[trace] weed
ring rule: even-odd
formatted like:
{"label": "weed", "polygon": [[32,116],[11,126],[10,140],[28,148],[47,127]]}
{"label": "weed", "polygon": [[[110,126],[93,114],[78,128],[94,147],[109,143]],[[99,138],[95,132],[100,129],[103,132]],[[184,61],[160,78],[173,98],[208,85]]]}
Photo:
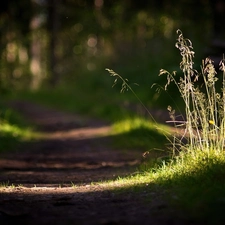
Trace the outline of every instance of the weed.
{"label": "weed", "polygon": [[[167,75],[167,81],[165,89],[172,83],[177,87],[185,106],[183,118],[179,119],[173,107],[167,106],[171,120],[167,123],[173,123],[177,131],[173,138],[169,141],[172,143],[173,159],[164,159],[149,168],[146,165],[145,171],[136,175],[117,181],[127,191],[138,187],[141,192],[148,187],[150,193],[156,187],[161,187],[164,191],[163,197],[168,199],[169,203],[172,207],[176,207],[176,213],[182,215],[181,211],[183,210],[185,219],[192,219],[203,222],[203,224],[224,224],[225,218],[224,214],[225,184],[224,180],[225,170],[224,138],[225,134],[225,62],[224,57],[220,63],[220,68],[221,77],[217,72],[213,62],[210,58],[206,58],[202,63],[200,72],[194,69],[194,53],[191,41],[184,38],[182,32],[178,30],[178,37],[176,45],[180,52],[182,58],[180,66],[183,76],[177,77],[175,72],[171,73],[161,68],[159,75]],[[114,71],[109,71],[112,76],[121,79]],[[131,90],[122,79],[122,89],[124,91],[124,85]],[[221,79],[222,86],[218,88],[217,82]],[[177,135],[177,133],[181,133],[183,129],[183,135]]]}
{"label": "weed", "polygon": [[[122,82],[121,88],[120,92],[123,93],[125,91],[126,91],[130,90],[136,98],[147,112],[148,114],[154,122],[156,122],[154,118],[148,109],[142,101],[135,92],[129,84],[129,80],[125,78],[124,78],[111,69],[106,68],[107,72],[108,71],[110,75],[111,76],[115,78],[113,85],[113,87],[117,84],[118,80],[121,80]],[[135,85],[139,85],[137,84],[135,83]]]}
{"label": "weed", "polygon": [[75,183],[71,182],[71,187],[75,189],[78,187]]}
{"label": "weed", "polygon": [[[219,152],[223,151],[224,147],[225,123],[224,119],[225,117],[225,75],[224,58],[220,63],[220,69],[222,72],[222,86],[221,91],[218,91],[216,87],[216,83],[219,79],[212,60],[210,58],[206,58],[202,63],[201,72],[199,72],[193,68],[194,63],[193,61],[194,53],[191,41],[184,38],[182,32],[178,29],[178,39],[176,45],[180,52],[182,59],[180,64],[180,68],[183,73],[183,77],[180,77],[178,81],[175,79],[176,73],[170,73],[162,68],[159,75],[167,74],[167,83],[165,86],[165,90],[171,82],[174,82],[180,93],[185,106],[185,115],[183,120],[177,122],[175,115],[175,113],[170,106],[169,110],[171,114],[171,121],[167,121],[174,123],[176,127],[183,125],[185,132],[181,139],[185,139],[186,148],[185,149],[192,152],[198,149],[208,152],[212,149]],[[176,139],[181,143],[181,140]],[[198,81],[201,79],[202,83]],[[173,146],[178,146],[174,144]]]}
{"label": "weed", "polygon": [[[0,185],[0,189],[8,188],[12,189],[16,188],[17,186],[13,185],[15,184],[10,184],[10,182],[8,181],[4,182],[1,182]],[[22,185],[18,185],[19,188],[20,187],[22,187]]]}
{"label": "weed", "polygon": [[9,186],[9,181],[5,182],[1,182],[0,184],[0,188],[4,188]]}

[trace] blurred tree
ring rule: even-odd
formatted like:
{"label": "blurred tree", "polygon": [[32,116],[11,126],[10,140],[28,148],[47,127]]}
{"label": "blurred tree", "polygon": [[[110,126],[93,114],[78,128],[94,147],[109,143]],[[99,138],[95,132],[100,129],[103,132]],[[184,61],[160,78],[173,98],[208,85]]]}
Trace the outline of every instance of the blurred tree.
{"label": "blurred tree", "polygon": [[0,11],[0,28],[1,32],[0,43],[0,52],[1,58],[0,71],[0,90],[2,91],[7,89],[11,86],[13,81],[20,77],[22,73],[26,70],[26,66],[24,66],[24,62],[27,61],[27,54],[26,49],[29,48],[29,42],[27,38],[25,38],[29,33],[29,26],[32,15],[31,0],[23,0],[19,1],[15,0],[11,0],[9,1],[5,1],[1,4]]}
{"label": "blurred tree", "polygon": [[225,0],[210,0],[211,12],[211,19],[212,29],[210,41],[206,49],[205,55],[213,60],[215,65],[217,69],[219,68],[219,64],[225,53],[225,32],[224,28],[225,20]]}
{"label": "blurred tree", "polygon": [[[45,78],[53,86],[57,85],[61,80],[72,79],[78,74],[86,70],[92,71],[97,68],[97,64],[104,63],[109,59],[115,63],[120,61],[130,63],[130,58],[139,55],[143,52],[151,51],[151,54],[158,54],[162,48],[161,46],[152,46],[148,47],[151,40],[170,39],[178,28],[189,32],[189,38],[191,33],[196,32],[202,42],[202,31],[204,28],[204,39],[208,38],[213,23],[218,33],[223,30],[220,25],[219,29],[214,21],[224,21],[224,5],[222,4],[225,0],[202,0],[198,1],[192,0],[158,0],[146,1],[126,0],[122,1],[116,0],[12,0],[3,2],[0,11],[0,19],[1,37],[0,41],[1,67],[1,86],[5,83],[10,83],[20,79],[21,83],[31,81],[30,85],[33,89],[37,89]],[[216,7],[212,4],[216,1]],[[30,79],[27,78],[30,72]]]}
{"label": "blurred tree", "polygon": [[30,55],[30,70],[31,74],[30,79],[30,83],[29,85],[31,90],[37,90],[40,86],[42,82],[43,78],[43,76],[45,73],[43,66],[42,59],[42,55],[46,53],[44,52],[43,51],[43,31],[41,30],[42,22],[42,15],[40,14],[38,5],[37,5],[34,1],[32,5],[33,9],[33,13],[30,24],[30,47],[29,51]]}
{"label": "blurred tree", "polygon": [[213,31],[213,36],[216,38],[220,38],[225,39],[225,32],[224,28],[225,20],[225,0],[211,0],[212,15]]}
{"label": "blurred tree", "polygon": [[59,58],[59,54],[57,54],[58,44],[59,33],[60,27],[60,15],[61,1],[59,0],[48,0],[47,7],[47,14],[48,12],[47,19],[47,26],[49,34],[49,61],[50,75],[49,73],[50,79],[50,83],[53,87],[54,86],[58,83],[59,79],[59,73],[57,65],[58,65]]}

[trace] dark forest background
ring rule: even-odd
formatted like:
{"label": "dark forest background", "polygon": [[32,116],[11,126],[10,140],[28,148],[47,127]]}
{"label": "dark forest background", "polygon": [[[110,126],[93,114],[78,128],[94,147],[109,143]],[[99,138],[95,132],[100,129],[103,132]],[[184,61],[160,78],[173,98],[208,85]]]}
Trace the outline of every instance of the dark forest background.
{"label": "dark forest background", "polygon": [[179,52],[174,47],[177,37],[176,30],[180,28],[186,37],[192,40],[196,55],[196,66],[200,68],[201,60],[208,55],[216,59],[222,57],[225,46],[225,0],[179,0],[153,0],[149,1],[123,0],[46,0],[11,0],[2,2],[0,9],[0,27],[1,31],[0,48],[0,90],[2,94],[27,89],[34,91],[59,87],[64,87],[75,90],[81,88],[85,93],[90,89],[93,95],[95,90],[111,88],[111,79],[107,76],[106,67],[114,70],[130,80],[139,84],[142,97],[153,101],[154,97],[150,90],[153,82],[162,83],[157,74],[162,67],[171,70],[179,70]]}

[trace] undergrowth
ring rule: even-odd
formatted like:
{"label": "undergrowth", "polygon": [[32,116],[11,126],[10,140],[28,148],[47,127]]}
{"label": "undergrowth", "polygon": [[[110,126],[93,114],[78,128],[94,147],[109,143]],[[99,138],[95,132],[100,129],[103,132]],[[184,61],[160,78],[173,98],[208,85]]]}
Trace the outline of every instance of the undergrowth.
{"label": "undergrowth", "polygon": [[[185,107],[185,113],[181,120],[177,118],[175,110],[169,105],[168,109],[171,120],[166,122],[173,124],[180,134],[183,130],[182,136],[175,137],[171,140],[173,156],[180,152],[180,150],[185,150],[190,153],[194,153],[197,148],[207,152],[212,149],[218,152],[223,152],[224,147],[225,123],[224,119],[225,117],[225,73],[224,58],[220,63],[220,69],[222,72],[222,86],[220,90],[217,90],[216,83],[218,80],[217,74],[213,62],[210,58],[206,58],[203,62],[200,72],[194,69],[194,62],[193,61],[194,53],[191,41],[184,38],[182,32],[178,30],[178,37],[176,45],[180,52],[182,59],[180,63],[180,68],[184,74],[182,75],[177,82],[175,71],[171,73],[163,69],[160,70],[159,76],[166,74],[167,76],[167,83],[165,86],[165,91],[170,84],[170,83],[174,82],[183,100]],[[148,113],[151,120],[155,123],[156,129],[158,125],[151,113],[134,91],[129,84],[127,79],[125,79],[111,69],[105,69],[111,74],[109,75],[115,78],[113,87],[120,80],[122,81],[121,92],[130,90]],[[202,82],[198,82],[200,78]]]}
{"label": "undergrowth", "polygon": [[221,81],[222,87],[218,90],[215,83],[218,82],[219,78],[215,69],[213,62],[210,58],[206,58],[202,63],[201,72],[198,71],[193,68],[194,63],[193,61],[194,53],[191,41],[184,38],[182,32],[178,31],[179,36],[176,45],[180,52],[182,59],[180,66],[184,76],[179,78],[178,82],[175,78],[176,72],[171,73],[165,70],[160,70],[160,75],[167,74],[167,82],[165,90],[170,83],[170,82],[174,82],[178,89],[185,105],[185,115],[182,120],[176,120],[175,110],[174,112],[170,106],[170,114],[171,122],[177,127],[183,127],[184,133],[182,139],[178,140],[178,146],[184,139],[187,144],[185,149],[193,153],[197,148],[207,152],[213,148],[217,151],[223,152],[224,147],[225,121],[224,122],[225,114],[225,75],[224,58],[220,63],[220,69],[222,72]]}
{"label": "undergrowth", "polygon": [[[131,189],[148,190],[150,194],[156,187],[162,187],[158,190],[164,190],[164,196],[176,208],[176,212],[178,212],[187,219],[198,221],[204,224],[224,224],[225,220],[224,212],[225,208],[225,182],[224,178],[225,174],[225,160],[224,147],[225,125],[225,61],[223,57],[219,65],[219,71],[216,71],[213,61],[209,58],[203,59],[200,71],[194,68],[194,53],[191,41],[184,38],[182,32],[177,30],[178,37],[176,45],[180,52],[181,56],[180,68],[184,76],[177,77],[175,72],[171,73],[161,68],[159,75],[167,75],[167,81],[165,89],[173,82],[176,86],[184,103],[184,115],[180,118],[180,112],[177,113],[172,106],[168,106],[170,121],[166,122],[173,124],[176,131],[172,138],[167,136],[171,144],[172,159],[165,160],[158,164],[151,165],[151,167],[145,167],[145,171],[133,176],[123,179],[117,180],[124,185],[125,190]],[[107,69],[110,75],[114,77],[116,83],[120,78],[122,81],[122,91],[127,90],[131,90],[127,80],[123,78],[112,70]],[[158,125],[152,116],[150,115],[156,126]],[[181,211],[186,213],[182,215]]]}
{"label": "undergrowth", "polygon": [[0,107],[0,152],[4,152],[16,150],[18,145],[23,141],[29,140],[31,139],[35,136],[33,132],[31,127],[28,126],[28,125],[22,117],[13,111],[4,106],[4,104],[1,104]]}
{"label": "undergrowth", "polygon": [[128,149],[137,149],[147,153],[145,158],[153,157],[157,155],[159,156],[167,154],[163,149],[167,142],[167,139],[165,135],[169,133],[169,128],[166,126],[161,124],[156,127],[154,123],[143,118],[139,117],[132,117],[115,122],[112,127],[112,134],[114,135],[113,140],[114,145],[119,148],[122,146]]}

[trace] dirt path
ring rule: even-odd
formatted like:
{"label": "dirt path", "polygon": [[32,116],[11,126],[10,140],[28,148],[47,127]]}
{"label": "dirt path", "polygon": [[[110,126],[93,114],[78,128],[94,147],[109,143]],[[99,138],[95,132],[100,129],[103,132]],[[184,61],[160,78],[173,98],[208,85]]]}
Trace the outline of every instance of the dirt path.
{"label": "dirt path", "polygon": [[16,188],[0,188],[0,224],[30,224],[34,225],[45,224],[116,224],[180,224],[176,219],[168,219],[160,217],[161,209],[167,207],[164,203],[160,202],[155,198],[154,203],[148,204],[142,200],[146,197],[144,192],[137,197],[129,193],[121,195],[117,194],[105,187],[91,184],[92,182],[117,178],[119,176],[124,176],[135,172],[137,166],[140,162],[141,156],[140,152],[129,152],[122,150],[117,150],[112,148],[109,132],[111,126],[101,121],[91,120],[81,116],[59,112],[26,102],[12,102],[11,107],[17,110],[21,113],[30,121],[38,127],[44,134],[42,139],[23,144],[17,151],[10,154],[0,154],[0,183],[7,183],[16,185]]}

